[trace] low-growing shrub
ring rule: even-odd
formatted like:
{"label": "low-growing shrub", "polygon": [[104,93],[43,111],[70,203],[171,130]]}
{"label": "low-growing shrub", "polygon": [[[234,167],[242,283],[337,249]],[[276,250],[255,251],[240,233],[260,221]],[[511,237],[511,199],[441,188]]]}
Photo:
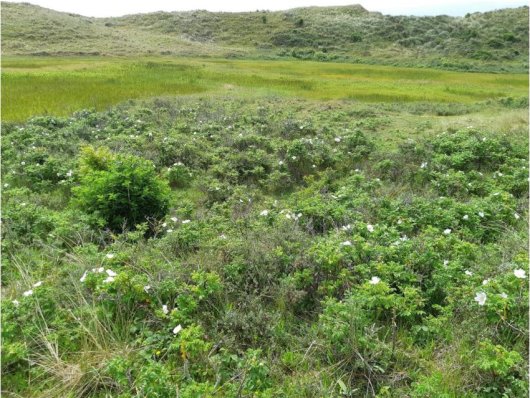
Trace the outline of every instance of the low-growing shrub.
{"label": "low-growing shrub", "polygon": [[167,169],[167,178],[171,187],[176,188],[183,188],[188,186],[192,180],[193,175],[189,168],[181,163],[177,163]]}

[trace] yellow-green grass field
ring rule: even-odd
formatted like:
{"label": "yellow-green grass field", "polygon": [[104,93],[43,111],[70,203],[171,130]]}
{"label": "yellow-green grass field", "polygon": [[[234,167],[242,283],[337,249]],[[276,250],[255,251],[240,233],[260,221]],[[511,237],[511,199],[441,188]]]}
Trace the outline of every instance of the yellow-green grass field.
{"label": "yellow-green grass field", "polygon": [[279,61],[171,58],[120,58],[98,57],[86,58],[2,57],[2,121],[22,121],[32,116],[45,114],[61,116],[83,108],[94,108],[100,110],[128,99],[145,98],[162,95],[187,95],[196,93],[246,95],[277,95],[326,100],[335,99],[345,99],[363,102],[425,102],[470,104],[487,100],[505,97],[522,97],[528,95],[528,76],[524,74],[501,74],[456,72],[427,69],[300,61]]}

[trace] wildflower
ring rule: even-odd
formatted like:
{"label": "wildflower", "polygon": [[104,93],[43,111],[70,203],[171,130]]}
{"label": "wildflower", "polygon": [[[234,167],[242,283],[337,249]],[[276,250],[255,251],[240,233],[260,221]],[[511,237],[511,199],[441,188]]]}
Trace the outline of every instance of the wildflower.
{"label": "wildflower", "polygon": [[173,229],[167,229],[166,233],[167,232],[168,233],[172,233],[173,231]]}
{"label": "wildflower", "polygon": [[520,216],[516,211],[514,214],[514,217],[517,221],[520,217]]}
{"label": "wildflower", "polygon": [[163,228],[166,228],[167,227],[167,223],[164,222],[162,225]]}
{"label": "wildflower", "polygon": [[26,297],[31,296],[33,294],[33,290],[30,289],[30,290],[23,292],[23,296]]}
{"label": "wildflower", "polygon": [[183,219],[182,224],[186,224],[191,222],[191,220],[187,219],[185,220],[184,221]]}
{"label": "wildflower", "polygon": [[107,275],[109,275],[111,277],[116,277],[117,275],[117,273],[116,273],[110,269],[107,269],[106,271]]}
{"label": "wildflower", "polygon": [[66,174],[67,177],[72,177],[73,173],[72,170],[69,170]]}
{"label": "wildflower", "polygon": [[98,268],[93,270],[93,272],[101,273],[105,272],[105,271],[104,267],[100,267]]}
{"label": "wildflower", "polygon": [[175,224],[178,220],[178,218],[176,217],[172,217],[171,219]]}
{"label": "wildflower", "polygon": [[367,230],[370,232],[374,232],[374,226],[370,224],[367,225]]}
{"label": "wildflower", "polygon": [[15,299],[15,300],[12,301],[12,303],[16,306],[14,307],[18,307],[20,303],[19,302],[19,301]]}
{"label": "wildflower", "polygon": [[27,162],[23,161],[20,163],[22,166],[26,165],[26,163]]}
{"label": "wildflower", "polygon": [[8,188],[9,186],[8,182],[7,184],[6,182],[3,186],[5,187],[3,188]]}
{"label": "wildflower", "polygon": [[471,271],[467,270],[465,271],[465,275],[470,276],[474,275],[473,274]]}
{"label": "wildflower", "polygon": [[420,167],[423,169],[427,167],[428,163],[426,162],[422,162]]}
{"label": "wildflower", "polygon": [[296,160],[298,158],[296,156],[292,156],[292,160]]}
{"label": "wildflower", "polygon": [[286,217],[287,219],[291,219],[295,221],[297,221],[302,215],[302,213],[300,213],[296,214],[288,212],[286,215]]}
{"label": "wildflower", "polygon": [[449,228],[446,229],[442,232],[446,235],[449,235],[450,234],[452,230]]}
{"label": "wildflower", "polygon": [[222,234],[218,237],[221,239],[227,239],[226,235],[224,234]]}
{"label": "wildflower", "polygon": [[85,281],[88,274],[87,271],[85,271],[80,279],[80,282],[83,283]]}
{"label": "wildflower", "polygon": [[341,227],[341,228],[343,231],[347,231],[351,230],[351,225],[349,224],[346,225]]}
{"label": "wildflower", "polygon": [[147,285],[143,287],[144,292],[147,293],[148,293],[151,288],[151,286],[149,285]]}
{"label": "wildflower", "polygon": [[506,293],[502,292],[500,295],[501,298],[506,299],[508,298],[508,295]]}
{"label": "wildflower", "polygon": [[477,293],[474,299],[480,306],[483,306],[485,303],[487,298],[486,293],[482,292],[478,292],[480,293]]}
{"label": "wildflower", "polygon": [[110,259],[114,258],[115,255],[112,253],[108,253],[107,255],[106,253],[106,258]]}
{"label": "wildflower", "polygon": [[163,305],[162,308],[163,313],[167,315],[169,312],[168,307],[167,305]]}
{"label": "wildflower", "polygon": [[34,289],[35,288],[41,286],[43,282],[41,281],[39,281],[33,284]]}
{"label": "wildflower", "polygon": [[335,137],[334,141],[338,143],[341,142],[341,138],[339,137]]}
{"label": "wildflower", "polygon": [[517,278],[524,279],[526,278],[526,274],[525,270],[521,269],[517,269],[513,271],[514,274]]}
{"label": "wildflower", "polygon": [[467,214],[463,216],[462,219],[464,220],[468,220],[469,218],[469,217]]}
{"label": "wildflower", "polygon": [[352,246],[352,245],[351,241],[345,241],[340,244],[342,246]]}
{"label": "wildflower", "polygon": [[104,281],[103,279],[103,283],[110,283],[114,281],[114,277],[112,276],[108,276]]}
{"label": "wildflower", "polygon": [[281,159],[278,163],[281,167],[284,163]]}
{"label": "wildflower", "polygon": [[443,262],[443,266],[446,267],[448,266],[449,262],[449,260],[444,260]]}
{"label": "wildflower", "polygon": [[179,333],[182,329],[182,327],[180,324],[176,326],[173,330],[173,334],[175,334],[175,335]]}
{"label": "wildflower", "polygon": [[268,210],[264,210],[260,212],[260,216],[266,216],[270,213],[269,212]]}
{"label": "wildflower", "polygon": [[373,276],[369,282],[370,284],[375,285],[379,283],[381,281],[379,277],[375,276]]}
{"label": "wildflower", "polygon": [[482,218],[484,218],[485,214],[485,213],[481,211],[482,212],[478,212],[478,215]]}
{"label": "wildflower", "polygon": [[491,281],[488,279],[486,279],[482,281],[482,285],[486,285]]}

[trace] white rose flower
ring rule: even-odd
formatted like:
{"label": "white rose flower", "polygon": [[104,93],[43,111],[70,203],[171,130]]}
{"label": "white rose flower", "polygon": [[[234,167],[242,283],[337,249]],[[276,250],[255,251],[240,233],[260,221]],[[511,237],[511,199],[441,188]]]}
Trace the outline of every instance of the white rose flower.
{"label": "white rose flower", "polygon": [[487,298],[486,293],[482,292],[478,292],[475,297],[474,300],[481,306],[483,306],[485,303]]}
{"label": "white rose flower", "polygon": [[513,271],[514,274],[517,278],[524,279],[526,278],[526,274],[525,270],[521,269],[517,269]]}
{"label": "white rose flower", "polygon": [[182,327],[180,324],[176,326],[173,330],[173,334],[175,334],[175,335],[179,333],[182,329]]}

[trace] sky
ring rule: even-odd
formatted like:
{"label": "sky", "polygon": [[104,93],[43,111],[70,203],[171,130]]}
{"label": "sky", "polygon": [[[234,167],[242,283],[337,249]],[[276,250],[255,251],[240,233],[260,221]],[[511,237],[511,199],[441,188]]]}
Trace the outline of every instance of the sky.
{"label": "sky", "polygon": [[454,16],[462,16],[469,12],[486,11],[502,8],[523,6],[528,4],[528,0],[405,0],[401,1],[395,0],[244,0],[195,0],[191,1],[171,0],[36,0],[27,0],[27,2],[60,11],[80,14],[85,16],[100,17],[121,16],[121,15],[159,11],[183,11],[187,10],[232,11],[283,10],[298,7],[360,4],[370,11],[378,11],[385,14],[398,15],[437,15],[444,14]]}

